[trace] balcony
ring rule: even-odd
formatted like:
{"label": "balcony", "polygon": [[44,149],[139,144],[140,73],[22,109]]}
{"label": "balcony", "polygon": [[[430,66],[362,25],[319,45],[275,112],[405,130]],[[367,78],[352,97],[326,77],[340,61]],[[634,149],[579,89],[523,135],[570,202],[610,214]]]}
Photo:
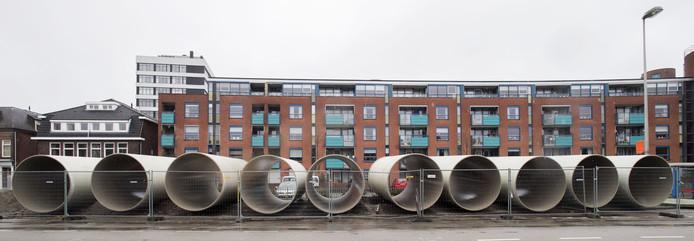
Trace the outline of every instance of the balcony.
{"label": "balcony", "polygon": [[252,146],[255,147],[260,147],[264,146],[264,136],[262,135],[253,135],[252,138]]}
{"label": "balcony", "polygon": [[174,114],[176,112],[170,111],[165,111],[161,113],[161,120],[160,118],[161,124],[173,124],[175,123]]}
{"label": "balcony", "polygon": [[471,115],[471,125],[476,126],[496,126],[500,125],[500,118],[498,114],[494,115]]}
{"label": "balcony", "polygon": [[572,125],[572,115],[570,114],[543,114],[543,125],[553,126]]}
{"label": "balcony", "polygon": [[561,147],[572,146],[573,144],[573,136],[571,135],[544,135],[543,138],[543,145],[546,147],[554,147],[552,146]]}
{"label": "balcony", "polygon": [[471,135],[472,145],[474,147],[499,147],[500,145],[500,137],[498,136],[491,136],[473,135],[472,137]]}
{"label": "balcony", "polygon": [[636,142],[645,140],[644,139],[644,136],[630,136],[623,134],[617,134],[616,141],[618,146],[635,146]]}
{"label": "balcony", "polygon": [[162,134],[161,139],[161,145],[164,147],[170,147],[174,146],[174,135],[172,134]]}
{"label": "balcony", "polygon": [[426,136],[400,136],[400,146],[403,147],[427,147],[428,145],[428,137]]}
{"label": "balcony", "polygon": [[252,124],[255,125],[263,125],[264,123],[264,114],[262,113],[253,113],[252,116]]}
{"label": "balcony", "polygon": [[624,125],[633,124],[644,124],[645,116],[643,113],[617,113],[616,118],[616,124],[626,124]]}
{"label": "balcony", "polygon": [[326,125],[354,125],[354,115],[355,114],[352,113],[348,114],[326,114]]}
{"label": "balcony", "polygon": [[268,136],[268,146],[272,147],[276,147],[280,146],[280,136],[278,135],[272,135]]}
{"label": "balcony", "polygon": [[280,114],[278,113],[272,113],[268,114],[268,124],[271,125],[279,125],[280,123]]}
{"label": "balcony", "polygon": [[418,126],[424,126],[428,125],[428,115],[426,114],[401,114],[400,117],[400,126],[405,126],[409,125]]}
{"label": "balcony", "polygon": [[354,145],[354,136],[352,135],[350,136],[326,136],[326,147],[353,147]]}
{"label": "balcony", "polygon": [[345,166],[343,162],[341,160],[332,158],[328,158],[327,160],[326,158],[326,169],[341,169],[345,168]]}

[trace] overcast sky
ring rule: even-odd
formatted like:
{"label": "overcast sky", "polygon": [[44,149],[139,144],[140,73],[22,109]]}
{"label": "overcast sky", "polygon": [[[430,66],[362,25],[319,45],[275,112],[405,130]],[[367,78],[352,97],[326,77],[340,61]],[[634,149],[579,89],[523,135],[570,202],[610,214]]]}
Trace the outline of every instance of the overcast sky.
{"label": "overcast sky", "polygon": [[679,78],[683,72],[683,51],[694,43],[694,0],[667,1],[577,1],[430,1],[356,1],[286,1],[36,1],[2,0],[0,6],[0,106],[31,107],[33,111],[45,113],[81,105],[85,102],[113,98],[129,104],[135,102],[135,55],[182,55],[192,50],[206,59],[216,76],[229,77],[404,79],[469,80],[490,80],[613,79],[638,78],[643,70],[641,17],[650,7],[661,6],[665,9],[660,15],[647,21],[648,69],[675,67]]}

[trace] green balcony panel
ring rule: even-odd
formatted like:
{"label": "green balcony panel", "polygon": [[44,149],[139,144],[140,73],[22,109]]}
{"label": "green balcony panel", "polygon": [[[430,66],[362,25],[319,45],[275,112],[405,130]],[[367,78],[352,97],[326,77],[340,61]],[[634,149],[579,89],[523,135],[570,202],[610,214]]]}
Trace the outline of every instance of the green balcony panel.
{"label": "green balcony panel", "polygon": [[264,114],[252,114],[252,124],[256,125],[260,125],[264,124]]}
{"label": "green balcony panel", "polygon": [[427,147],[428,145],[428,137],[412,137],[411,140],[411,146],[414,147]]}
{"label": "green balcony panel", "polygon": [[639,141],[643,141],[645,139],[644,136],[630,136],[629,141],[630,145],[634,145]]}
{"label": "green balcony panel", "polygon": [[326,146],[331,147],[340,147],[344,146],[344,138],[342,137],[326,137]]}
{"label": "green balcony panel", "polygon": [[344,119],[342,115],[332,115],[328,114],[327,116],[326,114],[326,125],[343,125],[344,123],[343,119]]}
{"label": "green balcony panel", "polygon": [[268,124],[273,125],[279,125],[280,123],[280,118],[279,114],[269,114],[268,117]]}
{"label": "green balcony panel", "polygon": [[572,146],[573,144],[573,137],[571,136],[557,136],[556,139],[555,146]]}
{"label": "green balcony panel", "polygon": [[162,134],[161,139],[162,146],[168,146],[166,147],[174,146],[174,136],[172,135],[163,135]]}
{"label": "green balcony panel", "polygon": [[410,118],[410,124],[413,125],[428,125],[428,116],[426,115],[412,115]]}
{"label": "green balcony panel", "polygon": [[280,137],[278,136],[269,136],[268,139],[268,146],[275,147],[280,146]]}
{"label": "green balcony panel", "polygon": [[340,169],[345,168],[344,165],[344,164],[341,160],[337,159],[329,158],[327,159],[326,160],[326,169]]}
{"label": "green balcony panel", "polygon": [[490,147],[496,147],[500,146],[500,137],[484,137],[483,140],[483,146]]}
{"label": "green balcony panel", "polygon": [[161,123],[164,124],[174,124],[174,112],[163,112],[161,115]]}
{"label": "green balcony panel", "polygon": [[252,146],[256,147],[260,146],[264,146],[264,141],[262,136],[253,136],[252,139]]}
{"label": "green balcony panel", "polygon": [[496,126],[500,125],[500,117],[497,115],[490,115],[488,116],[484,116],[483,119],[483,125],[487,125]]}
{"label": "green balcony panel", "polygon": [[643,114],[630,114],[629,119],[629,124],[644,124],[645,120],[645,115]]}
{"label": "green balcony panel", "polygon": [[555,125],[572,125],[572,115],[556,115],[555,118]]}

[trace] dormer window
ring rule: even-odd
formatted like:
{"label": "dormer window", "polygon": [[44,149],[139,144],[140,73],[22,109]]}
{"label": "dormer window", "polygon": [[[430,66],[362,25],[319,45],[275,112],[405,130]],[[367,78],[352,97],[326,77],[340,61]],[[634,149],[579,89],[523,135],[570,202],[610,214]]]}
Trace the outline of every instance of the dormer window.
{"label": "dormer window", "polygon": [[105,111],[111,111],[117,109],[117,106],[120,104],[113,102],[101,102],[97,103],[87,103],[86,108],[87,111],[100,111],[98,110]]}

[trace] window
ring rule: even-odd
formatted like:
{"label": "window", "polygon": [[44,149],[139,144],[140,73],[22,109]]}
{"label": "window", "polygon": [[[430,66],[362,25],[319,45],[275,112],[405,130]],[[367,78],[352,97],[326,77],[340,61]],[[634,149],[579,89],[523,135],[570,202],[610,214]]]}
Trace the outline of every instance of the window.
{"label": "window", "polygon": [[669,150],[670,150],[669,146],[657,146],[656,149],[656,155],[661,157],[665,159],[666,160],[670,160]]}
{"label": "window", "polygon": [[138,94],[141,95],[154,95],[154,88],[150,87],[138,87]]}
{"label": "window", "polygon": [[528,96],[531,92],[531,86],[499,86],[499,97],[506,98],[504,97],[516,98],[521,97],[519,98],[524,98]]}
{"label": "window", "polygon": [[303,152],[302,148],[290,148],[289,159],[299,162],[302,162],[303,160]]}
{"label": "window", "polygon": [[154,69],[154,64],[140,63],[138,65],[138,70],[141,71],[153,71]]}
{"label": "window", "polygon": [[80,123],[80,130],[83,131],[88,131],[88,123]]}
{"label": "window", "polygon": [[370,85],[358,84],[356,85],[355,86],[355,96],[360,97],[385,97],[387,93],[388,86],[384,85]]}
{"label": "window", "polygon": [[170,77],[168,76],[155,76],[156,83],[161,84],[170,84],[171,82]]}
{"label": "window", "polygon": [[520,148],[515,147],[513,148],[508,148],[507,152],[507,156],[520,156]]}
{"label": "window", "polygon": [[580,149],[581,153],[579,154],[584,155],[588,155],[593,154],[593,148],[591,147],[581,147]]}
{"label": "window", "polygon": [[229,107],[229,118],[243,118],[243,105],[241,104],[230,104]]}
{"label": "window", "polygon": [[579,108],[579,119],[592,119],[592,105],[581,105]]}
{"label": "window", "polygon": [[302,140],[303,138],[302,127],[300,126],[291,126],[289,130],[289,140]]}
{"label": "window", "polygon": [[436,119],[443,120],[447,120],[448,118],[448,106],[436,106]]}
{"label": "window", "polygon": [[141,83],[154,83],[154,76],[148,75],[139,75],[138,78],[138,82]]}
{"label": "window", "polygon": [[115,143],[104,143],[104,156],[107,156],[112,154],[115,153]]}
{"label": "window", "polygon": [[170,65],[160,64],[156,64],[155,67],[155,71],[160,72],[170,72]]}
{"label": "window", "polygon": [[447,127],[437,127],[436,130],[436,140],[439,141],[448,141],[449,139],[449,128]]}
{"label": "window", "polygon": [[61,144],[59,143],[50,143],[49,150],[50,148],[50,155],[54,155],[57,156],[61,154]]}
{"label": "window", "polygon": [[88,153],[87,148],[88,150],[88,146],[87,143],[77,143],[77,156],[82,157],[87,157]]}
{"label": "window", "polygon": [[289,108],[289,118],[292,119],[302,119],[302,114],[303,110],[302,105],[290,105]]}
{"label": "window", "polygon": [[447,148],[437,148],[436,152],[437,156],[448,156],[449,154],[449,149]]}
{"label": "window", "polygon": [[92,123],[92,131],[99,131],[100,129],[100,123]]}
{"label": "window", "polygon": [[376,148],[364,148],[364,162],[375,162],[377,159],[377,152]]}
{"label": "window", "polygon": [[217,91],[218,91],[220,95],[249,95],[250,93],[250,84],[248,83],[230,83],[218,82],[217,87]]}
{"label": "window", "polygon": [[669,139],[669,125],[656,125],[655,129],[656,139]]}
{"label": "window", "polygon": [[576,85],[572,85],[571,88],[571,96],[576,97],[588,97],[593,96],[600,97],[604,90],[604,85],[600,84],[578,84]]}
{"label": "window", "polygon": [[665,103],[666,104],[656,104],[655,107],[655,117],[658,118],[668,118],[669,116],[669,104]]}
{"label": "window", "polygon": [[312,96],[313,93],[315,93],[315,85],[313,84],[283,84],[283,96]]}
{"label": "window", "polygon": [[63,155],[66,156],[74,156],[75,154],[75,148],[74,143],[63,143]]}
{"label": "window", "polygon": [[184,116],[187,118],[198,118],[199,116],[199,104],[197,103],[185,103]]}
{"label": "window", "polygon": [[172,76],[171,79],[172,84],[176,84],[178,85],[185,84],[185,79],[186,81],[185,77],[177,76]]}
{"label": "window", "polygon": [[592,140],[593,138],[593,127],[591,126],[580,126],[579,134],[580,140]]}
{"label": "window", "polygon": [[53,123],[53,131],[57,131],[61,130],[62,123]]}
{"label": "window", "polygon": [[184,133],[184,140],[198,140],[199,138],[199,126],[195,125],[191,125],[189,126],[185,126]]}
{"label": "window", "polygon": [[89,156],[94,157],[100,158],[102,157],[101,153],[102,153],[101,147],[101,143],[90,143],[90,147],[91,155]]}
{"label": "window", "polygon": [[456,97],[459,92],[458,90],[458,86],[452,85],[429,85],[428,88],[428,97]]}
{"label": "window", "polygon": [[508,134],[508,140],[511,141],[519,141],[520,139],[520,127],[508,127],[508,131],[507,136]]}
{"label": "window", "polygon": [[113,123],[105,123],[105,131],[113,131]]}
{"label": "window", "polygon": [[156,93],[159,94],[167,94],[171,93],[171,88],[156,88]]}
{"label": "window", "polygon": [[185,73],[186,71],[186,66],[184,65],[172,65],[172,72],[176,72]]}
{"label": "window", "polygon": [[507,109],[507,119],[512,120],[519,120],[520,118],[520,107],[518,106],[508,106]]}
{"label": "window", "polygon": [[655,74],[652,74],[650,78],[654,79],[658,79],[661,78],[661,74],[659,73]]}
{"label": "window", "polygon": [[241,148],[229,148],[229,157],[234,158],[243,159],[243,149]]}
{"label": "window", "polygon": [[229,129],[229,140],[242,140],[243,138],[243,127],[241,126],[230,126]]}
{"label": "window", "polygon": [[184,149],[184,153],[192,153],[199,152],[199,148],[195,147],[185,147]]}
{"label": "window", "polygon": [[11,140],[2,140],[2,157],[11,157]]}
{"label": "window", "polygon": [[364,140],[367,141],[373,141],[377,140],[376,133],[376,127],[364,127]]}
{"label": "window", "polygon": [[374,105],[365,105],[363,111],[363,119],[376,119],[376,106]]}
{"label": "window", "polygon": [[127,123],[118,123],[119,129],[121,131],[127,131]]}
{"label": "window", "polygon": [[128,143],[126,142],[121,142],[117,144],[117,153],[128,153]]}

